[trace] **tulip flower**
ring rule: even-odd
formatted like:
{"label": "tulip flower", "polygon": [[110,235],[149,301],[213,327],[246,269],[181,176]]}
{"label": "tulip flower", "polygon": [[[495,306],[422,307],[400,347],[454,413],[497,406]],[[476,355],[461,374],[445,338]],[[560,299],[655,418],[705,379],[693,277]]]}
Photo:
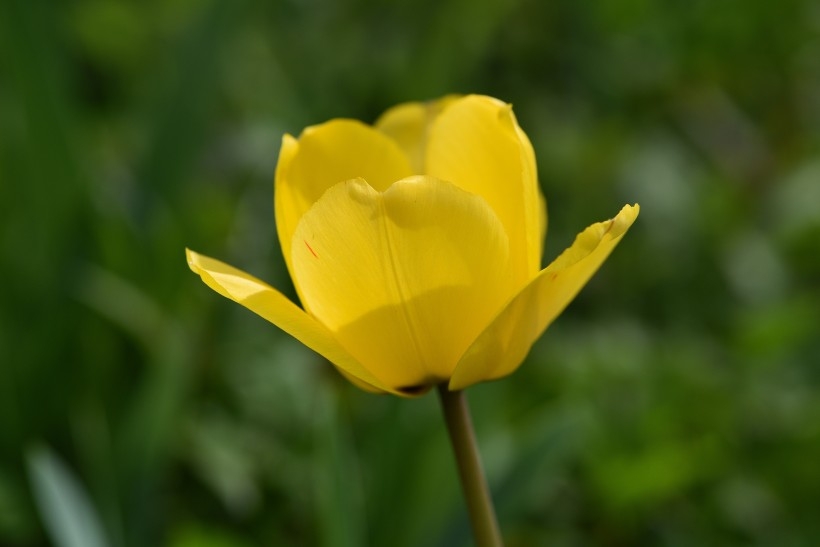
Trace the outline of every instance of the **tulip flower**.
{"label": "tulip flower", "polygon": [[588,227],[550,266],[540,269],[542,244],[546,223],[545,203],[538,187],[533,147],[518,124],[509,105],[487,96],[447,97],[431,104],[411,103],[389,109],[374,126],[343,118],[307,128],[298,139],[285,134],[276,171],[274,198],[278,234],[285,261],[303,307],[297,306],[271,286],[240,270],[188,250],[188,265],[214,290],[260,315],[327,359],[355,384],[370,391],[416,396],[443,382],[453,391],[510,374],[520,365],[534,342],[583,287],[620,240],[638,214],[638,206],[625,206],[615,218]]}
{"label": "tulip flower", "polygon": [[[614,218],[588,227],[548,267],[541,269],[543,240],[546,230],[546,204],[538,185],[534,151],[508,104],[488,96],[447,97],[431,103],[407,103],[387,111],[373,126],[349,119],[337,119],[305,129],[298,139],[284,135],[275,175],[274,204],[279,243],[302,308],[259,279],[214,259],[187,250],[188,265],[211,288],[263,317],[330,361],[346,378],[365,390],[412,397],[439,385],[449,426],[465,432],[465,407],[447,395],[474,384],[507,376],[521,364],[535,341],[578,293],[612,251],[639,214],[638,206],[625,206]],[[476,536],[498,538],[497,529],[476,530]],[[467,492],[468,502],[482,493]],[[495,520],[486,514],[478,520]]]}

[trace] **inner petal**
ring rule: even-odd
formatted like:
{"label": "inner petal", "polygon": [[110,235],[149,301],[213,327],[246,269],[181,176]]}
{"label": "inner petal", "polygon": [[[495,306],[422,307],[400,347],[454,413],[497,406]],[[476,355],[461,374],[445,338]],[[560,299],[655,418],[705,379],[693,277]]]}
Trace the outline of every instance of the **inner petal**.
{"label": "inner petal", "polygon": [[513,280],[509,270],[509,243],[502,225],[485,200],[447,183],[424,175],[398,181],[383,192],[378,192],[361,179],[341,183],[328,190],[302,218],[293,236],[291,259],[306,308],[335,334],[340,343],[381,381],[400,390],[447,380],[462,354],[513,292]]}
{"label": "inner petal", "polygon": [[376,129],[391,137],[402,149],[410,161],[411,166],[415,174],[426,174],[426,150],[430,127],[432,123],[443,110],[460,97],[456,95],[448,95],[439,99],[426,102],[410,102],[401,104],[391,108],[381,115],[374,125]]}

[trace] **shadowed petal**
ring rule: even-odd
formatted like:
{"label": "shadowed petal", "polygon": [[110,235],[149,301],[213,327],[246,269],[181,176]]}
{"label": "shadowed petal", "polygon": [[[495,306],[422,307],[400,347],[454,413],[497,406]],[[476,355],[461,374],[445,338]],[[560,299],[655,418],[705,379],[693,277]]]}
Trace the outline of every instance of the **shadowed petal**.
{"label": "shadowed petal", "polygon": [[449,95],[436,100],[425,102],[410,102],[401,104],[391,108],[382,114],[373,126],[380,131],[391,137],[402,149],[410,161],[411,166],[415,174],[426,174],[426,149],[430,126],[437,116],[448,106],[461,96],[455,95]]}

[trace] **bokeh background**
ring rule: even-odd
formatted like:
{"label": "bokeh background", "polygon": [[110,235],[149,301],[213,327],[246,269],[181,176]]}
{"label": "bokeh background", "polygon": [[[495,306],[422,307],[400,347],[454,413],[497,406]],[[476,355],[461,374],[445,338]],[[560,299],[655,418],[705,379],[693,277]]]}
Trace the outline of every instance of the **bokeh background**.
{"label": "bokeh background", "polygon": [[467,546],[471,542],[454,466],[434,394],[412,401],[363,394],[342,380],[329,365],[267,323],[207,289],[185,266],[184,246],[236,264],[293,295],[276,240],[271,181],[282,134],[338,116],[371,120],[392,104],[461,92],[485,92],[512,103],[535,148],[551,218],[545,258],[554,258],[585,225],[613,216],[626,202],[642,204],[641,217],[596,277],[539,342],[515,376],[469,390],[474,419],[504,532],[509,546],[814,546],[820,544],[820,6],[813,0],[694,0],[689,2],[536,0],[335,1],[97,0],[2,0],[0,12],[0,545],[81,547],[313,545],[326,546]]}

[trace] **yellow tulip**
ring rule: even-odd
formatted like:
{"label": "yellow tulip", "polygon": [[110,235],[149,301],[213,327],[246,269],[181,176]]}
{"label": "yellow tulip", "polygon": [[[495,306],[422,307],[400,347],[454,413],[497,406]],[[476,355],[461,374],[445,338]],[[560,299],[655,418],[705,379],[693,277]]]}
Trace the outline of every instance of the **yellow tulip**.
{"label": "yellow tulip", "polygon": [[590,226],[548,267],[540,269],[546,221],[545,202],[538,187],[534,151],[508,104],[486,96],[446,97],[432,103],[405,103],[386,112],[374,126],[343,118],[306,128],[298,139],[284,135],[275,177],[275,211],[278,234],[287,267],[302,304],[301,308],[266,283],[219,261],[187,250],[188,265],[212,289],[257,313],[333,363],[349,379],[363,389],[412,397],[446,381],[451,391],[510,374],[521,364],[535,341],[589,280],[638,216],[639,206],[625,206],[613,219]]}

